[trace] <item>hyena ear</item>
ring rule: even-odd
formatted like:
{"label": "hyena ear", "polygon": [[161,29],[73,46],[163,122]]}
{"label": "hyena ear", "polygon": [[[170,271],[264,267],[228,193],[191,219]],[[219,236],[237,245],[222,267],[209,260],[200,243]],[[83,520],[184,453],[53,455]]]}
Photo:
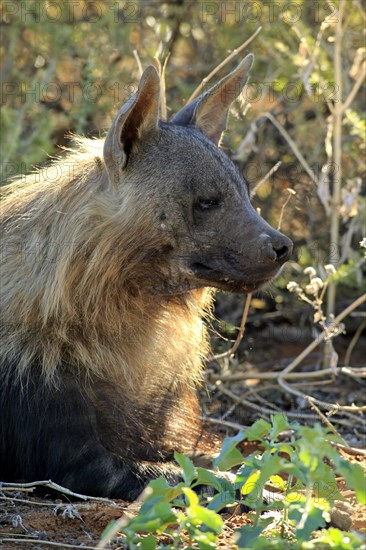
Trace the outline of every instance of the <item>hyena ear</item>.
{"label": "hyena ear", "polygon": [[210,139],[218,145],[222,134],[226,127],[229,109],[233,101],[239,96],[248,80],[249,71],[253,63],[254,58],[253,54],[248,54],[242,61],[235,70],[219,81],[216,85],[181,109],[172,119],[173,124],[184,126],[194,126],[200,130]]}
{"label": "hyena ear", "polygon": [[118,181],[120,169],[125,167],[128,162],[129,156],[134,147],[139,141],[143,140],[146,135],[158,128],[160,101],[160,81],[158,73],[154,66],[151,65],[146,68],[141,77],[137,92],[131,96],[127,102],[122,106],[115,118],[105,140],[104,147],[104,158],[110,178],[114,182]]}

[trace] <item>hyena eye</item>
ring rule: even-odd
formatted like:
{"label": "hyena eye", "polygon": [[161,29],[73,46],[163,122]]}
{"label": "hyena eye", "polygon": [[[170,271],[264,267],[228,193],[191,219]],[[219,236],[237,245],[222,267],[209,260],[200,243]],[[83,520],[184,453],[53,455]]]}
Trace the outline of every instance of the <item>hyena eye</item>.
{"label": "hyena eye", "polygon": [[197,209],[203,211],[214,208],[219,206],[220,202],[219,199],[213,198],[208,199],[200,198],[196,202],[195,206]]}

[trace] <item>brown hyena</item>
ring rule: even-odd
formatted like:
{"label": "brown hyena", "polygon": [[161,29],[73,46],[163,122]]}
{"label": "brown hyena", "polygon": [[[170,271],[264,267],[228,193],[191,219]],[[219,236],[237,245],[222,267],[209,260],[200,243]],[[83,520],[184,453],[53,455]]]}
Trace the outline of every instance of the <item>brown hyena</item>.
{"label": "brown hyena", "polygon": [[1,205],[1,263],[0,480],[51,479],[78,492],[133,500],[151,479],[163,474],[170,483],[178,480],[180,473],[173,463],[173,450],[192,453],[203,446],[195,388],[201,377],[203,359],[209,349],[203,320],[210,312],[214,288],[243,293],[253,291],[274,277],[291,254],[292,242],[267,224],[249,203],[247,184],[228,157],[218,147],[231,102],[242,92],[253,58],[248,55],[232,73],[183,109],[168,123],[159,120],[160,85],[158,74],[152,65],[145,70],[136,93],[119,111],[105,140],[77,140],[78,147],[62,160],[9,186]]}

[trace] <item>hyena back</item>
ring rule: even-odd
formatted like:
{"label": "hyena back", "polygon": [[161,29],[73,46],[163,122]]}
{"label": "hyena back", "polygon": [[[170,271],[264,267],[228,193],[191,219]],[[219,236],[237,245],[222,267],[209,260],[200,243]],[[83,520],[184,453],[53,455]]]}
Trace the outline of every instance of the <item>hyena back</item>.
{"label": "hyena back", "polygon": [[249,203],[247,184],[229,159],[218,147],[231,103],[241,92],[247,80],[253,56],[247,56],[237,68],[211,89],[181,110],[169,123],[159,121],[160,83],[156,70],[150,65],[141,78],[138,91],[119,111],[104,141],[77,139],[78,147],[63,159],[42,170],[10,185],[2,201],[1,222],[2,264],[1,272],[0,477],[3,481],[49,479],[86,494],[135,499],[150,480],[162,474],[172,484],[181,478],[173,462],[174,450],[190,453],[211,447],[201,428],[195,388],[201,377],[203,360],[209,350],[204,320],[210,313],[214,288],[243,293],[257,289],[276,275],[291,253],[292,241],[268,225]]}

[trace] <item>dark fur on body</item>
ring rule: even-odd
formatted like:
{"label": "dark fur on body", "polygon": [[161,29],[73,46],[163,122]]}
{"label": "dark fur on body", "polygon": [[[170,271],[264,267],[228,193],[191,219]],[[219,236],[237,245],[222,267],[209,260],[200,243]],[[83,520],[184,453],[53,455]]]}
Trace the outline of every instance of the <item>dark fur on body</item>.
{"label": "dark fur on body", "polygon": [[42,379],[41,370],[33,366],[32,375],[27,382],[26,389],[15,383],[2,383],[0,388],[2,421],[7,430],[2,430],[0,470],[2,480],[28,480],[51,479],[80,493],[132,500],[139,495],[149,480],[164,475],[170,483],[177,483],[181,479],[179,470],[173,462],[173,453],[175,449],[188,453],[197,447],[206,450],[212,448],[212,443],[202,441],[200,423],[186,420],[191,417],[192,411],[199,412],[194,398],[183,399],[178,391],[160,396],[152,396],[152,405],[138,406],[133,398],[129,399],[125,391],[106,381],[87,382],[83,384],[71,374],[69,367],[60,368],[60,383],[51,392]]}
{"label": "dark fur on body", "polygon": [[155,69],[149,66],[141,80],[138,92],[118,113],[105,140],[78,140],[78,149],[48,169],[46,178],[40,171],[10,185],[2,204],[1,227],[3,261],[1,274],[0,461],[0,480],[52,479],[78,492],[134,500],[150,480],[162,474],[172,484],[180,479],[180,471],[173,462],[174,450],[192,454],[214,449],[215,441],[202,431],[195,388],[201,377],[203,360],[209,350],[204,320],[210,313],[214,287],[239,292],[254,290],[273,277],[291,254],[291,242],[261,219],[249,202],[247,185],[226,155],[217,146],[231,103],[244,86],[252,60],[248,57],[213,89],[181,111],[170,123],[158,122],[160,83]]}

